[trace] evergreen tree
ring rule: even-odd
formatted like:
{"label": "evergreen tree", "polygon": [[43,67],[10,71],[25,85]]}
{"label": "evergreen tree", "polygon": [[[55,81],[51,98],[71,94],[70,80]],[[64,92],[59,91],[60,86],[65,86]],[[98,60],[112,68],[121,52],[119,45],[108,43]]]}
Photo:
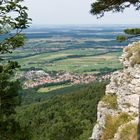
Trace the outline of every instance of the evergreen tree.
{"label": "evergreen tree", "polygon": [[[131,6],[135,7],[136,10],[140,10],[140,0],[98,0],[92,4],[91,7],[91,14],[98,16],[96,17],[98,18],[104,16],[104,13],[107,12],[111,11],[114,12],[123,12],[124,10],[125,9],[130,7]],[[122,41],[136,37],[139,37],[140,35],[140,28],[135,28],[133,29],[126,29],[125,28],[124,33],[128,35],[124,36],[119,36],[118,35],[117,40],[121,42]]]}
{"label": "evergreen tree", "polygon": [[13,115],[15,112],[15,107],[20,104],[20,97],[19,95],[20,83],[18,80],[14,80],[14,74],[16,69],[20,67],[20,65],[16,62],[8,60],[4,57],[4,54],[11,53],[17,48],[23,46],[24,44],[24,35],[20,32],[22,32],[22,30],[27,28],[30,20],[32,19],[28,18],[27,10],[28,10],[26,6],[22,6],[21,2],[24,0],[0,0],[0,139],[3,140],[9,140],[24,139],[23,135],[21,139],[19,132],[21,131],[18,122],[16,122]]}

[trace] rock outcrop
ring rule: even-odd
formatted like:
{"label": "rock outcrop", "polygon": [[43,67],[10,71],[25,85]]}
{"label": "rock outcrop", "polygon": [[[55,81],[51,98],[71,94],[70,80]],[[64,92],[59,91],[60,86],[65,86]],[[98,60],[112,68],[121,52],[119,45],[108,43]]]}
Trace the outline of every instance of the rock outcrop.
{"label": "rock outcrop", "polygon": [[93,140],[123,140],[127,139],[128,140],[135,140],[137,136],[137,129],[139,112],[139,108],[140,86],[140,42],[136,42],[134,43],[129,45],[124,49],[122,57],[120,59],[123,65],[123,70],[119,71],[113,73],[110,84],[106,86],[106,94],[104,98],[98,103],[97,122],[95,126],[94,126],[92,135],[90,139]]}

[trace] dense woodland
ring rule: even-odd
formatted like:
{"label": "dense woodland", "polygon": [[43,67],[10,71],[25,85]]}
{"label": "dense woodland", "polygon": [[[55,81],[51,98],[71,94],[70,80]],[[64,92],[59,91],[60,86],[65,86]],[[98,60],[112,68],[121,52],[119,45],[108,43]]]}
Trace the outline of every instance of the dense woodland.
{"label": "dense woodland", "polygon": [[[105,90],[106,82],[96,82],[91,84],[79,86],[72,91],[68,91],[64,89],[64,93],[59,95],[58,91],[56,95],[48,97],[41,102],[37,101],[33,103],[32,100],[27,102],[27,105],[24,104],[16,109],[17,113],[15,116],[17,121],[20,122],[20,123],[24,136],[26,139],[33,140],[84,140],[88,139],[91,135],[92,130],[93,126],[96,122],[97,105],[99,100],[103,97]],[[23,98],[24,101],[27,98]],[[59,91],[61,93],[62,91],[63,90]]]}

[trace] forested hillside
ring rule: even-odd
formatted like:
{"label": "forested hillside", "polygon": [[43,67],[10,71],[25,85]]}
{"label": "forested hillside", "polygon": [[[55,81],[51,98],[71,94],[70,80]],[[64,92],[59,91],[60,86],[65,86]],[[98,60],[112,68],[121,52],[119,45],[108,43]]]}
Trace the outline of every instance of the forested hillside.
{"label": "forested hillside", "polygon": [[26,134],[30,140],[85,140],[89,138],[91,134],[93,125],[94,125],[96,120],[97,106],[99,99],[100,101],[103,96],[105,91],[106,82],[97,82],[83,86],[79,89],[72,91],[71,90],[69,94],[63,94],[52,96],[48,98],[47,97],[45,101],[38,103],[31,104],[29,105],[25,105],[21,107],[17,108],[17,113],[16,118],[20,123],[21,127],[26,130],[28,131],[24,134]]}

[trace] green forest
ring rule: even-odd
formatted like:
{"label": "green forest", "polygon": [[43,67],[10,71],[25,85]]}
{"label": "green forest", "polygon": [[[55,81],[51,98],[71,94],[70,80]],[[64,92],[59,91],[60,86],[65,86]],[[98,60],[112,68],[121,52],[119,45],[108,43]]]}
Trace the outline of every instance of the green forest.
{"label": "green forest", "polygon": [[[23,132],[26,136],[26,139],[33,140],[85,140],[89,138],[92,132],[93,125],[96,123],[97,104],[105,94],[105,87],[107,83],[108,82],[97,82],[86,85],[83,85],[79,87],[73,91],[65,91],[64,94],[56,95],[49,97],[46,98],[45,101],[33,103],[29,104],[29,100],[27,105],[24,104],[23,106],[17,108],[16,110],[17,114],[15,116],[17,121],[19,122]],[[58,91],[57,94],[59,94]]]}

